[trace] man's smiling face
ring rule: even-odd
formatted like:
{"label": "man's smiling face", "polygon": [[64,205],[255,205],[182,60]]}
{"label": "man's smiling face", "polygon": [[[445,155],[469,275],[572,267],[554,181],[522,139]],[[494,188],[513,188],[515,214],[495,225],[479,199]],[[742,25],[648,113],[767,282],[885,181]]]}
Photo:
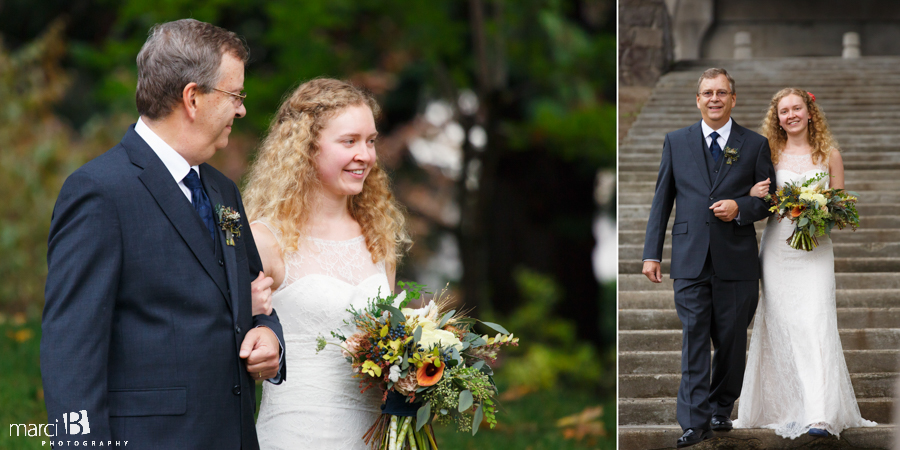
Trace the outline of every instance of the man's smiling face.
{"label": "man's smiling face", "polygon": [[[729,119],[731,111],[736,102],[736,95],[732,92],[729,81],[725,75],[720,75],[712,79],[703,79],[700,85],[697,95],[697,106],[700,110],[704,121],[713,129],[718,129],[725,125]],[[724,92],[724,96],[718,95]]]}

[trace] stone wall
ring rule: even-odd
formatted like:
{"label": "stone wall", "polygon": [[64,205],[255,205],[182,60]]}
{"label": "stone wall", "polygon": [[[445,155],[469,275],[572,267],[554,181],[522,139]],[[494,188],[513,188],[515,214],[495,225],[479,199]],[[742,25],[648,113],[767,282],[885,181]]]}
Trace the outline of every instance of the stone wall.
{"label": "stone wall", "polygon": [[620,69],[619,78],[620,86],[653,86],[662,74],[666,72],[672,61],[672,37],[669,14],[664,0],[619,0],[619,57]]}
{"label": "stone wall", "polygon": [[832,56],[841,56],[843,47],[843,34],[849,32],[858,33],[860,40],[860,52],[862,56],[889,56],[900,55],[900,3],[895,0],[800,0],[789,2],[774,0],[741,1],[727,0],[715,0],[713,23],[703,40],[699,53],[701,58],[718,59],[734,58],[735,34],[742,31],[750,34],[750,46],[753,57]]}

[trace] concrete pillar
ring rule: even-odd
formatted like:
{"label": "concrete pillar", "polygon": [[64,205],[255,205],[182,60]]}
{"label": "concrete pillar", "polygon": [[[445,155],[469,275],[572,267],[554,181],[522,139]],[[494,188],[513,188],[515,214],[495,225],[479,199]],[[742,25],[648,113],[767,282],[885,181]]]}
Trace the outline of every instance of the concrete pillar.
{"label": "concrete pillar", "polygon": [[671,6],[675,6],[672,16],[673,22],[674,52],[676,61],[700,59],[703,39],[714,20],[714,0],[679,0]]}
{"label": "concrete pillar", "polygon": [[744,31],[735,32],[734,41],[734,59],[752,59],[751,37],[751,33]]}
{"label": "concrete pillar", "polygon": [[843,48],[842,57],[846,59],[855,59],[860,57],[860,38],[858,33],[854,32],[848,32],[843,35]]}

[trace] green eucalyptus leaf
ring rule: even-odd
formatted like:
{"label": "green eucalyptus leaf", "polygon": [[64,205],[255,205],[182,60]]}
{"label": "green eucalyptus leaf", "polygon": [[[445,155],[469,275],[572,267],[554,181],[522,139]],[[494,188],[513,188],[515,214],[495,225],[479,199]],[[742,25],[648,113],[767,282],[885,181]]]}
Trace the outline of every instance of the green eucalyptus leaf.
{"label": "green eucalyptus leaf", "polygon": [[493,323],[489,322],[480,322],[483,324],[504,335],[506,335],[510,334],[505,328],[498,324]]}
{"label": "green eucalyptus leaf", "polygon": [[391,313],[391,322],[392,326],[396,326],[406,321],[404,314],[397,308],[390,305],[384,304],[379,304],[378,307]]}
{"label": "green eucalyptus leaf", "polygon": [[428,401],[422,406],[417,410],[417,418],[416,431],[418,431],[430,420],[431,416],[431,401]]}
{"label": "green eucalyptus leaf", "polygon": [[467,389],[459,393],[459,400],[458,411],[461,412],[467,411],[468,409],[472,407],[474,400],[473,395],[471,391]]}
{"label": "green eucalyptus leaf", "polygon": [[472,425],[472,433],[473,437],[476,434],[483,419],[483,405],[479,403],[476,407],[474,414]]}
{"label": "green eucalyptus leaf", "polygon": [[455,310],[451,310],[443,315],[437,327],[438,329],[442,329],[452,317],[455,313],[456,311]]}
{"label": "green eucalyptus leaf", "polygon": [[418,343],[421,339],[422,334],[422,330],[421,326],[417,326],[413,334],[415,344],[416,343]]}

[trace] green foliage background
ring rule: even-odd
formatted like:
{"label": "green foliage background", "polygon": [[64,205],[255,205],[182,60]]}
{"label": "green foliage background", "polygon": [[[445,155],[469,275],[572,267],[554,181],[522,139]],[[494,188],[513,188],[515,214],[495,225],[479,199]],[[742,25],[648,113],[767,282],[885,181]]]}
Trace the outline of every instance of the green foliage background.
{"label": "green foliage background", "polygon": [[[247,118],[237,123],[229,152],[213,163],[238,180],[283,96],[302,81],[321,76],[351,79],[375,92],[386,114],[379,127],[384,135],[416,121],[429,101],[455,98],[463,89],[477,93],[484,107],[467,125],[480,124],[488,130],[489,145],[482,155],[468,147],[466,159],[539,154],[579,168],[574,176],[591,177],[602,168],[615,168],[615,2],[608,0],[431,0],[426,2],[403,0],[274,0],[263,2],[247,0],[100,0],[46,1],[38,8],[28,0],[0,1],[0,161],[0,321],[0,360],[17,368],[3,374],[0,396],[4,405],[3,424],[44,422],[38,363],[39,322],[46,276],[46,242],[53,205],[63,181],[77,167],[114,145],[137,116],[134,106],[135,58],[152,24],[189,17],[213,23],[243,35],[252,53],[246,69]],[[522,448],[614,448],[615,343],[584,340],[575,323],[558,313],[578,305],[563,302],[566,289],[552,275],[521,266],[513,273],[519,305],[511,311],[493,311],[489,299],[478,300],[480,315],[502,323],[522,337],[522,345],[500,364],[497,383],[519,395],[508,398],[498,431],[482,431],[477,438],[442,436],[452,448]],[[596,405],[607,406],[602,421],[609,437],[589,433],[586,438],[564,440],[554,420]],[[614,286],[605,286],[599,298],[579,298],[581,302],[603,302],[614,315]],[[405,158],[395,170],[397,177],[423,178]],[[0,447],[21,446],[4,432],[0,433]],[[615,324],[612,316],[594,320],[595,326]],[[30,328],[31,334],[15,333]]]}

